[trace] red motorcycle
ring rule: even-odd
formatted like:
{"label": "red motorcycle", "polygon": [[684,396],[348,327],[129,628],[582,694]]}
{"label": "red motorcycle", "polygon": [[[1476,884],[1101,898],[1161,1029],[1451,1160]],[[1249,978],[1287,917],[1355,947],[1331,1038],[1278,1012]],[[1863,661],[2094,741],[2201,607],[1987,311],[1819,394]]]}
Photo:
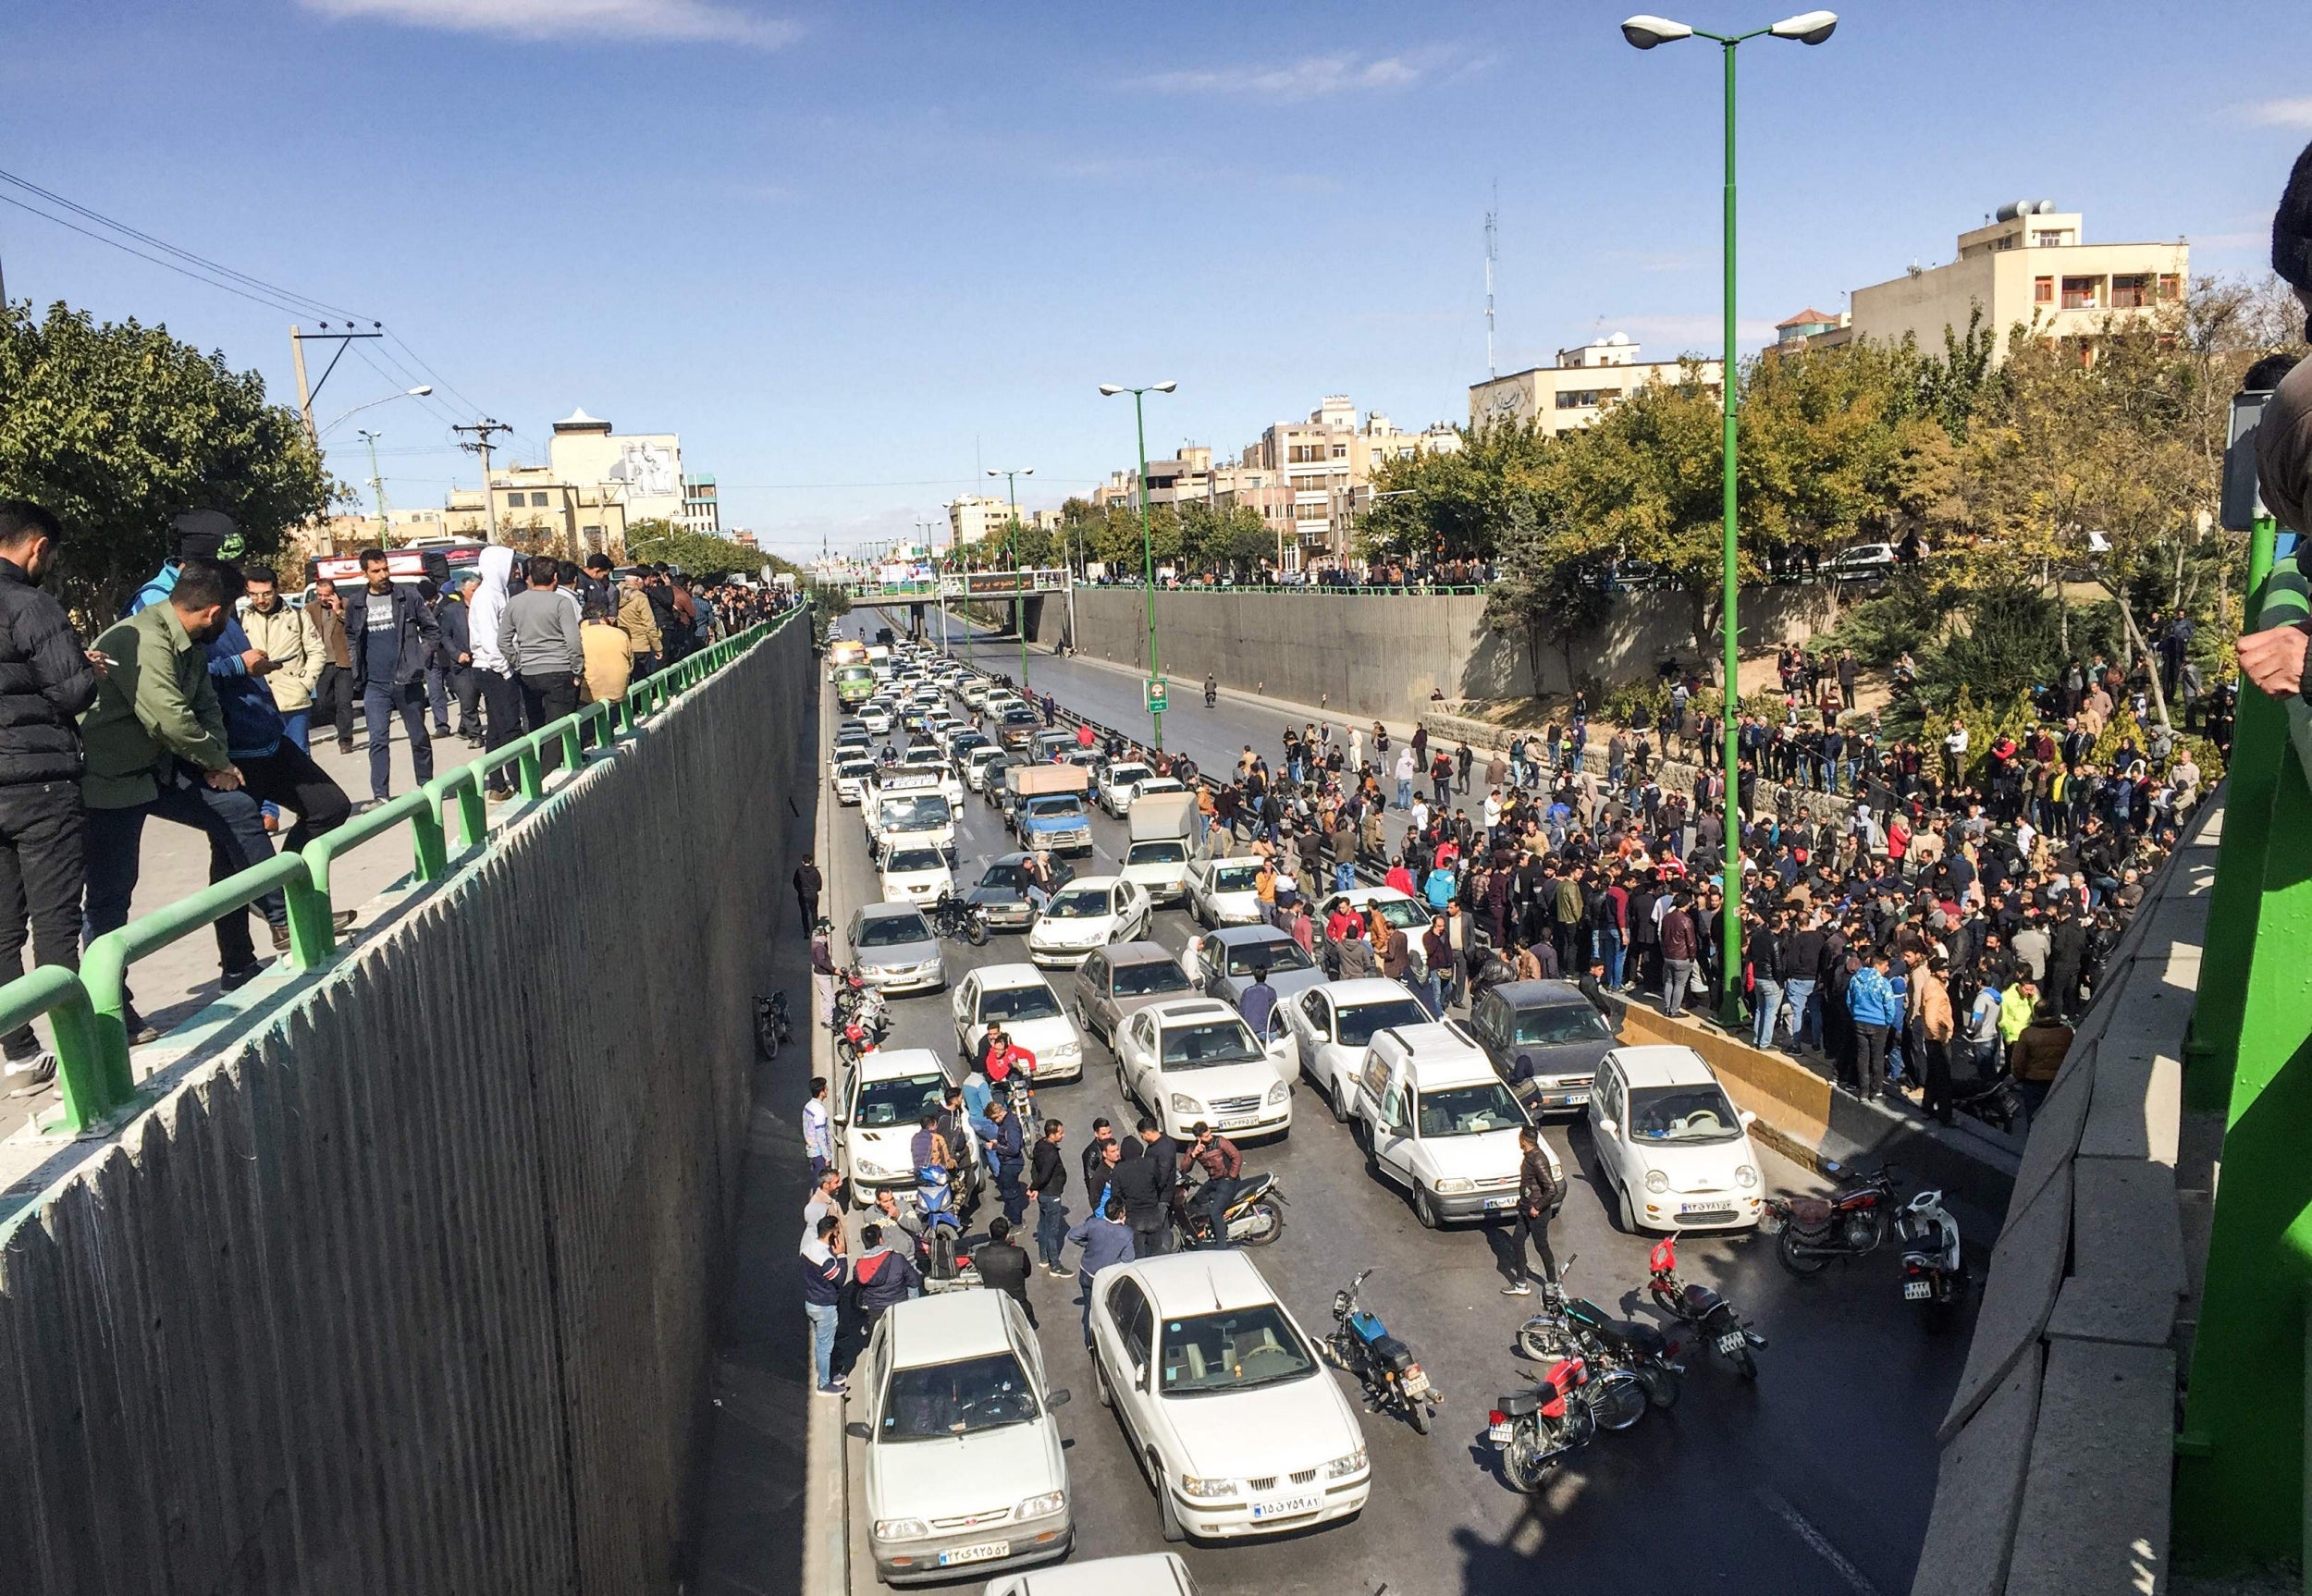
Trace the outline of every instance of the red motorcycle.
{"label": "red motorcycle", "polygon": [[1589,1443],[1599,1430],[1626,1430],[1644,1416],[1649,1401],[1644,1384],[1628,1369],[1593,1365],[1578,1354],[1558,1359],[1533,1388],[1500,1396],[1489,1415],[1488,1438],[1500,1453],[1504,1478],[1517,1490],[1531,1494],[1540,1490],[1550,1469]]}
{"label": "red motorcycle", "polygon": [[1701,1341],[1728,1361],[1744,1379],[1755,1380],[1758,1368],[1752,1349],[1766,1347],[1766,1338],[1749,1328],[1727,1299],[1706,1285],[1680,1281],[1677,1273],[1677,1233],[1673,1232],[1654,1246],[1650,1254],[1648,1291],[1657,1308],[1698,1331]]}
{"label": "red motorcycle", "polygon": [[1889,1236],[1894,1208],[1894,1189],[1890,1168],[1883,1168],[1876,1173],[1837,1190],[1827,1198],[1765,1198],[1765,1208],[1778,1229],[1777,1254],[1785,1266],[1795,1275],[1807,1276],[1822,1271],[1834,1258],[1863,1257],[1876,1250]]}

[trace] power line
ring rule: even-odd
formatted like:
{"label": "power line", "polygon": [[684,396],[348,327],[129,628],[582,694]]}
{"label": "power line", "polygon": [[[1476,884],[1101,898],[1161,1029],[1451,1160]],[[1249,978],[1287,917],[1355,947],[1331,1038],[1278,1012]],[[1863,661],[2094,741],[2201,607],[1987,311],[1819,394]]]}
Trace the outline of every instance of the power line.
{"label": "power line", "polygon": [[173,262],[143,252],[88,228],[81,227],[6,194],[0,194],[0,203],[41,217],[67,229],[211,287],[290,314],[303,313],[294,306],[217,281]]}

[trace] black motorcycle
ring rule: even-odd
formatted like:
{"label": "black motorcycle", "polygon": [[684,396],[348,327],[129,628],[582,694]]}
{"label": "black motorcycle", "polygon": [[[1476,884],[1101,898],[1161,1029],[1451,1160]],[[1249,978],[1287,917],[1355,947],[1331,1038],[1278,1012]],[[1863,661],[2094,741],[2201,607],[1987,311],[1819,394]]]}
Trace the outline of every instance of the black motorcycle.
{"label": "black motorcycle", "polygon": [[1889,1236],[1895,1202],[1891,1170],[1884,1167],[1875,1173],[1838,1189],[1828,1197],[1766,1198],[1764,1205],[1770,1223],[1778,1230],[1777,1255],[1787,1269],[1800,1277],[1818,1273],[1838,1258],[1860,1258],[1875,1251]]}
{"label": "black motorcycle", "polygon": [[1359,1379],[1370,1411],[1390,1410],[1403,1415],[1419,1434],[1430,1433],[1440,1397],[1408,1345],[1389,1333],[1378,1317],[1359,1307],[1358,1289],[1373,1270],[1360,1271],[1347,1287],[1336,1292],[1333,1304],[1334,1328],[1325,1344],[1331,1361]]}
{"label": "black motorcycle", "polygon": [[1596,1384],[1611,1372],[1628,1372],[1651,1406],[1666,1409],[1675,1404],[1682,1389],[1683,1367],[1674,1360],[1680,1347],[1652,1324],[1617,1318],[1585,1298],[1567,1295],[1561,1279],[1577,1259],[1569,1257],[1557,1281],[1542,1284],[1542,1307],[1518,1329],[1517,1346],[1523,1355],[1554,1367],[1568,1359],[1585,1360],[1591,1367],[1589,1380]]}
{"label": "black motorcycle", "polygon": [[776,1060],[782,1045],[792,1037],[793,1026],[786,994],[781,990],[756,999],[755,1013],[756,1037],[759,1052],[767,1060]]}
{"label": "black motorcycle", "polygon": [[949,892],[928,907],[928,915],[936,933],[942,938],[967,940],[973,947],[985,946],[990,935],[982,908]]}

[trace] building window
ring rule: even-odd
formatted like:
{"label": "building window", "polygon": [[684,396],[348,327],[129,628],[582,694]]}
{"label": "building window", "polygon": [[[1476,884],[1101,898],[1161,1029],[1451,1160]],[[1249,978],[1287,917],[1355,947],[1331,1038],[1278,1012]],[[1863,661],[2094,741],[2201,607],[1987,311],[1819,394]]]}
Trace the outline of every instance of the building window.
{"label": "building window", "polygon": [[1348,453],[1348,449],[1347,444],[1334,444],[1331,448],[1331,458],[1335,460],[1346,459]]}
{"label": "building window", "polygon": [[2061,295],[2061,308],[2067,310],[2083,310],[2099,308],[2101,279],[2094,276],[2067,276],[2062,279]]}
{"label": "building window", "polygon": [[2035,278],[2034,285],[2034,303],[2043,305],[2052,305],[2054,299],[2054,277],[2042,276]]}
{"label": "building window", "polygon": [[2033,234],[2033,243],[2035,247],[2059,247],[2064,244],[2068,235],[2064,230],[2035,230]]}
{"label": "building window", "polygon": [[2182,277],[2175,274],[2160,274],[2158,277],[2157,289],[2158,299],[2161,301],[2172,301],[2180,298]]}
{"label": "building window", "polygon": [[1593,407],[1596,399],[1595,390],[1562,390],[1556,395],[1556,408],[1561,411]]}
{"label": "building window", "polygon": [[2110,280],[2110,304],[2113,309],[2144,308],[2152,303],[2153,279],[2149,274],[2136,275],[2115,275]]}

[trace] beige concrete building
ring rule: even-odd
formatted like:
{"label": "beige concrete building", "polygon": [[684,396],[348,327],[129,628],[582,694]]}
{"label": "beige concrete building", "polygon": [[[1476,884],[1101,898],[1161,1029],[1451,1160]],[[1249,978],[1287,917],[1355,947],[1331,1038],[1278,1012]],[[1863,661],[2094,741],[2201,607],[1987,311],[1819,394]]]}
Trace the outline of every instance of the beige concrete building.
{"label": "beige concrete building", "polygon": [[1957,259],[1853,291],[1851,324],[1854,337],[1897,341],[1909,335],[1925,350],[1940,351],[1946,328],[1963,332],[1977,306],[1997,338],[1997,358],[2004,358],[2011,331],[2021,325],[2035,336],[2077,345],[2087,359],[2108,318],[2149,313],[2159,304],[2181,300],[2188,279],[2188,247],[2182,242],[2086,244],[2081,214],[2056,211],[2051,201],[2003,205],[1990,224],[1959,234]]}
{"label": "beige concrete building", "polygon": [[551,466],[492,470],[488,510],[479,490],[453,489],[436,534],[482,539],[489,536],[489,516],[494,510],[498,541],[543,551],[550,549],[576,560],[596,552],[623,559],[629,518],[623,489],[612,484],[574,485],[558,480]]}
{"label": "beige concrete building", "polygon": [[[1636,388],[1647,383],[1684,381],[1686,362],[1641,361],[1641,346],[1619,332],[1580,347],[1558,350],[1556,365],[1532,368],[1472,385],[1470,391],[1470,425],[1480,427],[1508,422],[1536,423],[1552,436],[1584,426]],[[1704,386],[1715,394],[1722,379],[1722,362],[1707,360],[1693,362]]]}
{"label": "beige concrete building", "polygon": [[686,500],[680,436],[674,434],[618,435],[610,423],[580,411],[552,425],[547,469],[554,482],[597,493],[614,493],[623,505],[629,522],[658,519],[683,525],[693,509]]}
{"label": "beige concrete building", "polygon": [[[947,506],[952,546],[962,546],[991,539],[1000,543],[1008,534],[1012,510],[1008,497],[964,495]],[[1021,508],[1017,512],[1022,527],[1057,530],[1062,521],[1058,510]]]}

